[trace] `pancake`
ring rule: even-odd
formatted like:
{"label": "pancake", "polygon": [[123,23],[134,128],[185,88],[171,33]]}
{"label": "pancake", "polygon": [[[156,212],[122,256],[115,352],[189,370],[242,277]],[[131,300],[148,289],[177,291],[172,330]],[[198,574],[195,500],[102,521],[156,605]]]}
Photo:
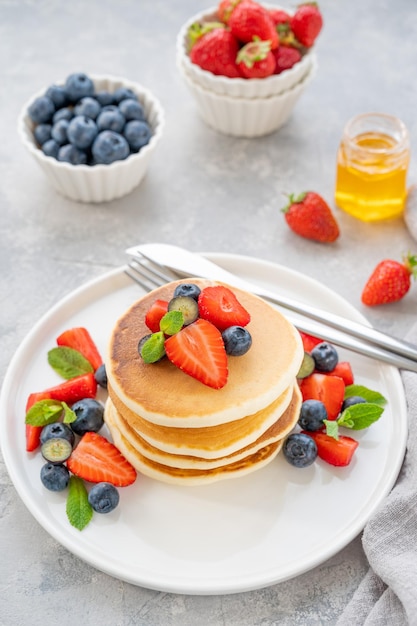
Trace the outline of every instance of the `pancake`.
{"label": "pancake", "polygon": [[202,484],[249,474],[271,462],[279,452],[284,438],[297,423],[302,398],[295,378],[305,354],[299,332],[280,312],[259,297],[228,286],[251,316],[247,328],[252,338],[252,345],[246,354],[238,357],[228,356],[228,381],[222,389],[213,389],[185,373],[166,358],[152,364],[146,364],[138,353],[138,342],[150,332],[145,323],[146,312],[157,299],[169,301],[173,296],[175,288],[180,282],[194,282],[201,288],[222,283],[194,278],[168,284],[139,299],[116,322],[110,339],[105,361],[108,381],[108,396],[104,418],[115,444],[138,471],[152,478],[173,484],[188,485]]}
{"label": "pancake", "polygon": [[105,414],[105,420],[113,436],[122,438],[130,444],[132,457],[135,449],[138,454],[134,465],[139,469],[135,463],[143,465],[144,461],[141,457],[145,457],[150,460],[169,467],[187,469],[199,469],[203,470],[216,468],[240,461],[257,452],[262,448],[282,440],[292,429],[298,420],[299,410],[301,402],[301,394],[296,384],[292,391],[290,403],[280,417],[261,435],[252,443],[230,454],[210,459],[184,454],[172,454],[162,451],[156,447],[151,445],[132,428],[129,423],[118,411],[110,398],[106,401]]}
{"label": "pancake", "polygon": [[144,456],[136,450],[130,441],[115,427],[112,412],[108,411],[106,421],[112,435],[115,444],[128,461],[141,473],[149,477],[166,483],[191,486],[212,483],[219,480],[244,476],[270,463],[277,455],[282,445],[281,440],[263,447],[255,453],[226,465],[210,469],[188,469],[168,466],[154,461]]}
{"label": "pancake", "polygon": [[257,413],[270,405],[293,384],[304,354],[301,338],[295,327],[276,309],[260,298],[236,288],[231,288],[241,303],[250,312],[251,320],[247,327],[252,336],[252,346],[244,356],[228,358],[229,375],[227,384],[221,389],[213,389],[185,374],[167,359],[151,364],[145,364],[138,353],[137,346],[141,337],[149,333],[144,321],[146,312],[155,299],[171,300],[176,285],[180,282],[193,282],[202,287],[220,283],[196,278],[167,284],[146,295],[131,306],[117,321],[111,337],[106,357],[106,370],[110,387],[125,407],[142,418],[156,425],[183,428],[195,428],[225,424]]}
{"label": "pancake", "polygon": [[120,401],[111,388],[108,388],[109,395],[117,411],[135,432],[143,439],[151,445],[171,454],[182,454],[200,456],[208,459],[230,454],[259,438],[263,433],[279,419],[288,406],[293,396],[293,389],[291,385],[275,402],[253,415],[231,422],[214,426],[195,428],[184,428],[160,426],[147,421],[131,411]]}

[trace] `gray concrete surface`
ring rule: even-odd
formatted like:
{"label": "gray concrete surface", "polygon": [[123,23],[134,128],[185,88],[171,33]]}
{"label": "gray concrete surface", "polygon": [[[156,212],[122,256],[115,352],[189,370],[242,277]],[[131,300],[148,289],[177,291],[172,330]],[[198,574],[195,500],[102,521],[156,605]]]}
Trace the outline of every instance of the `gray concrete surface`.
{"label": "gray concrete surface", "polygon": [[[411,238],[402,219],[378,224],[362,224],[335,208],[342,234],[336,245],[322,246],[296,237],[287,228],[280,212],[286,192],[315,189],[333,205],[336,149],[345,121],[358,112],[381,111],[399,116],[409,128],[413,150],[417,144],[415,69],[417,65],[417,5],[411,0],[339,0],[321,0],[325,26],[317,47],[319,66],[317,76],[298,104],[288,124],[277,133],[252,141],[221,136],[203,124],[175,68],[175,35],[186,18],[209,5],[201,0],[105,1],[5,0],[0,1],[1,140],[0,145],[0,252],[1,332],[0,373],[3,378],[15,350],[38,319],[59,299],[84,282],[124,263],[124,248],[139,242],[156,241],[175,243],[197,251],[235,252],[277,262],[322,281],[357,307],[379,329],[403,336],[417,314],[417,285],[404,300],[390,307],[368,310],[360,304],[360,291],[373,266],[384,257],[399,258],[409,250],[417,252],[417,242]],[[77,558],[49,536],[24,507],[9,478],[4,463],[0,461],[0,622],[1,626],[82,625],[250,626],[334,624],[368,568],[359,537],[328,561],[304,575],[266,589],[234,595],[214,597],[182,596],[143,589],[107,576]],[[56,194],[19,142],[15,122],[21,106],[33,92],[74,71],[122,75],[139,82],[155,92],[166,111],[166,132],[145,180],[131,195],[117,201],[95,206],[74,203]],[[409,184],[417,182],[415,156],[412,157]]]}

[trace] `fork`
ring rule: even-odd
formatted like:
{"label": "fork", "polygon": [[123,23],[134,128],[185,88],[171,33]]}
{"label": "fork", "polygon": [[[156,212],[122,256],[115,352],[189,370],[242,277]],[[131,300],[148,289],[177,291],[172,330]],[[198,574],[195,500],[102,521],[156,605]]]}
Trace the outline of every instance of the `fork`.
{"label": "fork", "polygon": [[[314,321],[308,318],[300,318],[293,316],[291,311],[286,311],[285,316],[301,331],[324,339],[338,346],[366,356],[392,365],[399,368],[417,372],[417,361],[398,354],[389,350],[361,340],[339,330]],[[123,271],[147,292],[168,283],[183,277],[180,273],[159,264],[136,252],[135,257],[130,259]]]}

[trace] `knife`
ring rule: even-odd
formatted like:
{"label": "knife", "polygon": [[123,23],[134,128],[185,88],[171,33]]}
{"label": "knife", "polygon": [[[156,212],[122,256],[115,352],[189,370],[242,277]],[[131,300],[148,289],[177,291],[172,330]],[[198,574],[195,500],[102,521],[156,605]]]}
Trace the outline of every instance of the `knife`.
{"label": "knife", "polygon": [[[142,256],[157,265],[172,271],[184,277],[201,277],[224,282],[236,287],[253,293],[275,304],[307,318],[314,320],[327,327],[331,327],[337,331],[336,335],[332,333],[332,339],[324,336],[318,328],[316,334],[350,349],[361,352],[364,341],[372,348],[370,355],[403,368],[417,371],[417,346],[401,340],[373,328],[365,323],[357,322],[268,290],[259,285],[251,283],[222,268],[204,257],[180,247],[168,244],[156,243],[149,243],[128,248],[125,253],[133,258]],[[313,334],[310,323],[303,327],[308,329],[304,331]],[[296,325],[302,331],[302,319],[296,321]],[[392,352],[395,358],[390,358]],[[362,341],[357,342],[355,338]]]}

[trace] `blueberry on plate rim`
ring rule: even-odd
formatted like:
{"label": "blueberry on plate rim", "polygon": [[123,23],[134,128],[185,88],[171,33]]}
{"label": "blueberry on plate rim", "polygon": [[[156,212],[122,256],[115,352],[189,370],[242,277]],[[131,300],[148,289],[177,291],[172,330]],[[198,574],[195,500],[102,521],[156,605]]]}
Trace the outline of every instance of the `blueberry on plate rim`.
{"label": "blueberry on plate rim", "polygon": [[323,341],[315,346],[311,352],[311,356],[313,357],[315,364],[317,370],[321,372],[328,372],[333,370],[336,366],[338,362],[338,354],[336,348],[331,344],[325,341]]}
{"label": "blueberry on plate rim", "polygon": [[91,398],[86,398],[75,403],[70,407],[77,417],[71,424],[71,428],[76,434],[81,436],[87,432],[98,432],[104,424],[104,408],[102,404],[96,400]]}
{"label": "blueberry on plate rim", "polygon": [[283,453],[287,461],[292,465],[298,468],[304,468],[313,464],[317,457],[317,446],[312,437],[302,433],[295,433],[288,436],[283,445]]}
{"label": "blueberry on plate rim", "polygon": [[92,486],[88,494],[88,501],[95,512],[105,514],[111,512],[117,507],[120,498],[119,493],[116,487],[110,483],[106,482],[100,482]]}
{"label": "blueberry on plate rim", "polygon": [[316,431],[323,427],[324,421],[328,419],[328,415],[327,410],[323,402],[315,399],[310,399],[302,402],[298,423],[302,430],[312,431]]}
{"label": "blueberry on plate rim", "polygon": [[62,464],[55,464],[48,462],[42,466],[40,473],[41,482],[48,490],[57,492],[65,490],[69,483],[70,473],[66,466]]}

